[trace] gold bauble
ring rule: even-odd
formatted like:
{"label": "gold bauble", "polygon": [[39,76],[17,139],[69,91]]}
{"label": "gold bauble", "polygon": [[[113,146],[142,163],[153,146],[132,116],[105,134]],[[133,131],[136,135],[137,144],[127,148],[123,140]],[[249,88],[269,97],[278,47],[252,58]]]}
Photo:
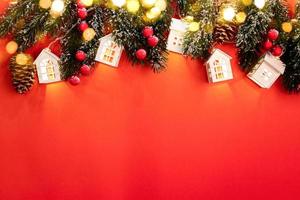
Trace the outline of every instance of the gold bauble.
{"label": "gold bauble", "polygon": [[83,33],[83,39],[88,42],[89,41],[93,40],[96,34],[95,30],[92,28],[87,28]]}
{"label": "gold bauble", "polygon": [[287,33],[289,33],[293,30],[293,26],[291,22],[286,22],[282,23],[282,30]]}
{"label": "gold bauble", "polygon": [[16,52],[18,48],[18,44],[14,41],[11,41],[7,43],[6,48],[7,53],[12,54],[16,53]]}
{"label": "gold bauble", "polygon": [[40,0],[39,2],[39,6],[44,9],[49,9],[51,7],[52,1],[50,0]]}
{"label": "gold bauble", "polygon": [[252,5],[253,1],[254,0],[242,0],[243,5],[248,6]]}
{"label": "gold bauble", "polygon": [[194,18],[193,16],[186,16],[186,18],[185,16],[183,20],[187,22],[193,22]]}
{"label": "gold bauble", "polygon": [[25,65],[29,64],[29,63],[31,59],[29,55],[23,53],[19,53],[18,55],[17,53],[16,59],[16,63],[19,65]]}
{"label": "gold bauble", "polygon": [[244,12],[240,12],[236,14],[236,19],[237,23],[242,24],[240,23],[244,23],[247,17],[247,14]]}

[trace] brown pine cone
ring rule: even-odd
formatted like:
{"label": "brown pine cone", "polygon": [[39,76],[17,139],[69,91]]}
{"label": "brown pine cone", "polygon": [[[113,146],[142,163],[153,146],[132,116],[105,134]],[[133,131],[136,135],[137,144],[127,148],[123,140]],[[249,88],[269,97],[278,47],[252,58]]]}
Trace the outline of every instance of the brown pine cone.
{"label": "brown pine cone", "polygon": [[235,41],[237,32],[237,27],[235,25],[231,24],[216,24],[214,30],[214,39],[216,42],[221,44],[225,42],[229,42],[230,43]]}
{"label": "brown pine cone", "polygon": [[10,71],[12,75],[12,83],[17,92],[21,94],[28,92],[33,85],[35,81],[35,67],[32,62],[32,58],[28,55],[28,62],[25,64],[23,64],[21,65],[16,62],[16,56],[12,57],[11,61],[10,62]]}

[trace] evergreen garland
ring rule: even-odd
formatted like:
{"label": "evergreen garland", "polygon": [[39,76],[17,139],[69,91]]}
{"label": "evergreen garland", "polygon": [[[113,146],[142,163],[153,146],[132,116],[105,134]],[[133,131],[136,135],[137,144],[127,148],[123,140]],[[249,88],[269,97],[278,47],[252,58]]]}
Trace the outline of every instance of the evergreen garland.
{"label": "evergreen garland", "polygon": [[[70,15],[69,15],[72,20],[73,27],[71,27],[69,32],[64,36],[61,43],[62,47],[61,64],[61,73],[63,79],[67,79],[72,76],[78,74],[80,67],[84,64],[92,66],[94,65],[95,61],[94,61],[98,46],[99,46],[99,39],[103,36],[104,30],[104,22],[107,18],[109,11],[107,8],[102,7],[98,5],[93,6],[90,10],[89,15],[86,20],[95,31],[97,35],[91,41],[87,42],[83,41],[79,38],[81,34],[77,27],[80,21],[77,19],[76,8],[76,3],[71,3],[69,7],[70,11]],[[75,55],[78,50],[81,50],[85,52],[87,57],[84,62],[78,62],[75,57]]]}
{"label": "evergreen garland", "polygon": [[240,26],[237,35],[237,40],[236,45],[238,49],[239,65],[246,71],[251,71],[251,70],[258,60],[260,46],[262,43],[268,30],[270,23],[272,19],[272,12],[265,12],[256,8],[257,7],[251,7],[246,20],[245,23]]}
{"label": "evergreen garland", "polygon": [[[118,44],[123,46],[126,52],[128,57],[134,64],[138,63],[151,65],[154,72],[159,72],[165,69],[166,62],[168,53],[166,48],[167,42],[166,34],[169,30],[170,25],[171,21],[172,11],[171,7],[168,4],[167,10],[163,12],[161,18],[154,22],[147,23],[143,19],[143,14],[139,13],[135,15],[131,14],[125,10],[121,9],[114,11],[112,15],[113,33],[114,39]],[[147,44],[147,40],[142,36],[142,31],[145,26],[150,26],[153,28],[155,36],[158,37],[159,41],[158,45],[154,47],[149,47]],[[147,52],[147,58],[143,61],[138,60],[135,55],[136,51],[141,48],[145,49]]]}
{"label": "evergreen garland", "polygon": [[210,55],[209,51],[211,50],[213,43],[213,33],[215,22],[215,8],[213,0],[199,0],[189,6],[187,13],[188,16],[192,16],[196,22],[199,22],[200,26],[199,30],[195,32],[189,31],[186,33],[183,46],[184,50],[184,54],[188,55],[194,58],[206,59]]}
{"label": "evergreen garland", "polygon": [[[283,75],[283,84],[286,90],[290,92],[296,92],[296,93],[300,92],[300,26],[299,22],[297,22],[292,33],[292,38],[291,36],[287,42],[286,49],[286,50],[282,58],[286,65],[286,67],[285,71]],[[296,18],[299,19],[300,15],[300,3],[298,0],[296,8]]]}

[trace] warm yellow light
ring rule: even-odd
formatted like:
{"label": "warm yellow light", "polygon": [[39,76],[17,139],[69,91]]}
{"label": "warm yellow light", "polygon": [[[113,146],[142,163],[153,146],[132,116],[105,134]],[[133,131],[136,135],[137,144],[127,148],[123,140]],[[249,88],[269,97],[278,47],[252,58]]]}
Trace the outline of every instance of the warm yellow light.
{"label": "warm yellow light", "polygon": [[246,13],[244,12],[239,12],[238,14],[237,12],[236,19],[237,23],[244,23],[247,17]]}
{"label": "warm yellow light", "polygon": [[56,17],[61,16],[65,8],[64,1],[62,0],[55,0],[52,2],[51,9],[51,15],[52,17]]}
{"label": "warm yellow light", "polygon": [[145,8],[152,8],[156,2],[156,0],[142,0],[142,6]]}
{"label": "warm yellow light", "polygon": [[114,5],[118,7],[122,7],[126,4],[126,0],[112,0],[113,5]]}
{"label": "warm yellow light", "polygon": [[96,34],[95,30],[92,28],[87,28],[83,33],[83,39],[87,42],[93,40]]}
{"label": "warm yellow light", "polygon": [[7,43],[6,48],[7,53],[12,54],[13,54],[17,51],[18,47],[18,44],[14,41],[9,41],[11,42]]}
{"label": "warm yellow light", "polygon": [[27,54],[21,53],[19,54],[17,54],[16,59],[16,63],[19,65],[25,65],[29,64],[30,58]]}
{"label": "warm yellow light", "polygon": [[81,3],[87,7],[89,7],[93,5],[93,0],[80,0]]}
{"label": "warm yellow light", "polygon": [[52,1],[50,0],[40,0],[39,2],[39,6],[44,9],[49,9],[51,7]]}
{"label": "warm yellow light", "polygon": [[140,8],[140,4],[138,0],[128,0],[127,3],[126,7],[127,7],[128,12],[132,13],[136,13]]}
{"label": "warm yellow light", "polygon": [[161,10],[158,8],[154,7],[150,9],[151,10],[146,13],[147,18],[151,19],[155,19],[155,18],[159,17],[160,13],[161,15]]}
{"label": "warm yellow light", "polygon": [[261,9],[264,8],[266,2],[264,1],[266,0],[254,0],[254,4],[257,8]]}
{"label": "warm yellow light", "polygon": [[167,6],[167,4],[166,0],[157,0],[154,6],[158,8],[162,11],[166,10]]}
{"label": "warm yellow light", "polygon": [[223,12],[223,16],[224,20],[228,21],[232,21],[235,16],[235,9],[232,7],[226,7],[228,8],[224,8]]}
{"label": "warm yellow light", "polygon": [[249,6],[252,5],[253,1],[254,0],[242,0],[242,2],[245,6]]}
{"label": "warm yellow light", "polygon": [[193,22],[189,24],[189,31],[194,32],[198,31],[200,28],[200,24],[196,22]]}

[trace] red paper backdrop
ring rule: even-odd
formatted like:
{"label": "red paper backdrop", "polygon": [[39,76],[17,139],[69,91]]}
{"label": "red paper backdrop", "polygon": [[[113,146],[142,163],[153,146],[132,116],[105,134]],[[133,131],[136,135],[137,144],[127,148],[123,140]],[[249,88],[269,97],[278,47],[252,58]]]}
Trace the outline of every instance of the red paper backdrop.
{"label": "red paper backdrop", "polygon": [[[226,45],[220,47],[234,57],[233,64],[234,80],[218,84],[208,84],[204,67],[197,61],[186,60],[183,56],[170,53],[167,71],[156,75],[149,68],[131,67],[124,55],[118,69],[99,64],[93,74],[87,78],[83,78],[81,86],[73,87],[66,82],[49,85],[35,85],[31,92],[26,95],[17,95],[10,85],[9,73],[7,69],[8,55],[3,51],[8,39],[0,41],[0,170],[0,200],[142,200],[230,200],[300,200],[300,131],[299,127],[300,109],[300,95],[288,95],[283,89],[279,81],[269,90],[262,89],[247,78],[237,65],[236,52],[232,46]],[[0,3],[2,12],[7,4],[6,0]],[[45,44],[41,44],[34,50],[36,54]]]}

